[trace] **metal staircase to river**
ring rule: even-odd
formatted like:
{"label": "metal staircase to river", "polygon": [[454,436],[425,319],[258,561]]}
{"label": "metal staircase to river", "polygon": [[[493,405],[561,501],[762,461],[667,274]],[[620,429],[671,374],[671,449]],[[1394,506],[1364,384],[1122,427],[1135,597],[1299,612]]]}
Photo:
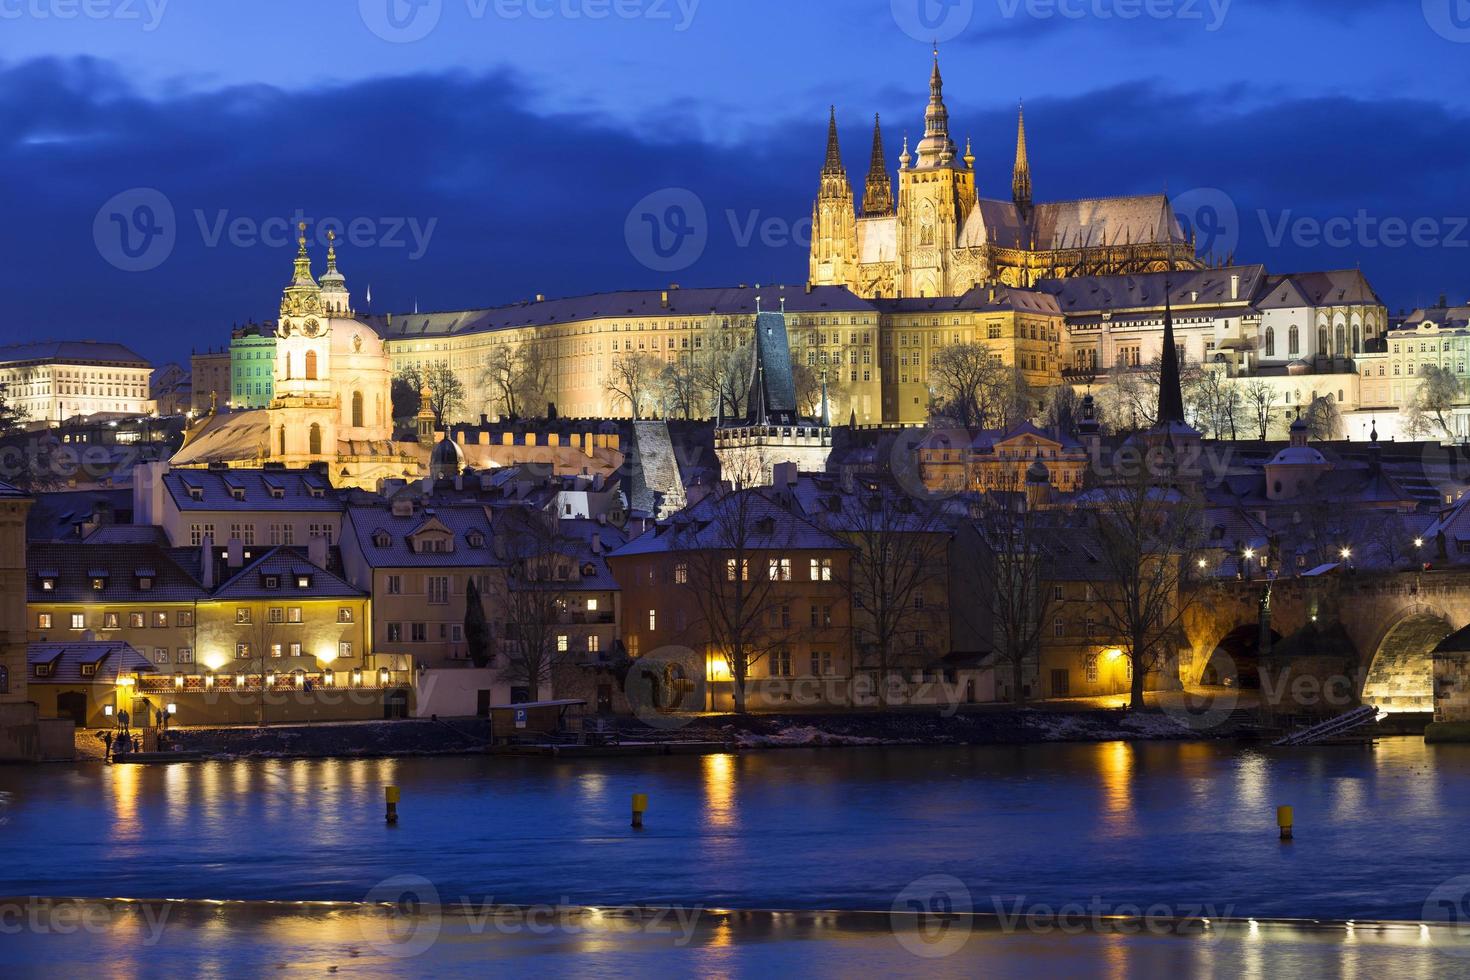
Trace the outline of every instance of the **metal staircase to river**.
{"label": "metal staircase to river", "polygon": [[1291,733],[1271,744],[1275,746],[1296,746],[1313,744],[1345,734],[1350,731],[1377,720],[1379,713],[1378,708],[1372,705],[1364,705],[1336,717],[1307,728]]}

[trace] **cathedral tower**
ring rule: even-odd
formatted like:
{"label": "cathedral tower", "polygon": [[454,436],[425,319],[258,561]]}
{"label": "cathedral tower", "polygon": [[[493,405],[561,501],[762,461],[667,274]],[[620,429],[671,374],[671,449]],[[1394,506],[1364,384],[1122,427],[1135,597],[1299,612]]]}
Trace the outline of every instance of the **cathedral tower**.
{"label": "cathedral tower", "polygon": [[1023,107],[1019,107],[1016,154],[1013,172],[1013,201],[1023,221],[1029,225],[1034,211],[1032,193],[1032,183],[1027,148]]}
{"label": "cathedral tower", "polygon": [[883,146],[880,117],[875,116],[872,152],[863,205],[863,213],[865,217],[889,215],[894,209],[892,187]]}
{"label": "cathedral tower", "polygon": [[830,115],[826,159],[821,174],[819,195],[813,209],[810,282],[814,284],[856,286],[858,273],[856,217],[853,192],[845,169],[842,163],[834,106]]}
{"label": "cathedral tower", "polygon": [[899,213],[897,253],[899,291],[905,297],[958,295],[985,278],[985,270],[969,264],[961,269],[956,250],[964,224],[977,203],[974,173],[968,162],[975,158],[968,151],[964,160],[957,159],[957,151],[949,131],[949,114],[943,98],[943,82],[936,49],[930,83],[931,97],[925,118],[925,136],[918,146],[916,159],[900,171]]}

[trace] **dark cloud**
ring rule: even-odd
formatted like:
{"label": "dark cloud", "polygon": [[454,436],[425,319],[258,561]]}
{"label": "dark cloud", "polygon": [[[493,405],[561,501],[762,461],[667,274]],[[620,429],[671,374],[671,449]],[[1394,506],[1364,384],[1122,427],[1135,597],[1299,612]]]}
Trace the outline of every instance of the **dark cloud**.
{"label": "dark cloud", "polygon": [[[370,282],[378,310],[483,306],[527,297],[659,285],[805,280],[805,231],[823,152],[824,118],[777,119],[753,141],[713,146],[683,134],[699,132],[675,111],[627,130],[590,115],[539,115],[527,110],[534,94],[512,75],[424,74],[297,92],[258,86],[144,98],[105,63],[45,60],[0,67],[0,206],[8,219],[0,229],[9,287],[5,335],[122,339],[156,360],[183,358],[191,347],[221,343],[231,321],[270,316],[290,267],[291,247],[209,245],[203,233],[223,217],[257,223],[303,208],[310,216],[367,220],[380,236],[399,218],[434,225],[424,257],[411,261],[412,236],[402,230],[400,246],[343,247],[342,264],[359,303]],[[1146,83],[1027,106],[1038,198],[1155,191],[1211,187],[1225,189],[1243,217],[1238,257],[1282,270],[1361,265],[1393,306],[1465,292],[1466,248],[1353,248],[1269,247],[1255,211],[1321,218],[1354,214],[1445,219],[1464,213],[1457,168],[1470,144],[1464,117],[1425,103],[1269,99],[1233,90],[1183,99]],[[124,272],[107,262],[94,243],[93,218],[112,195],[136,187],[157,188],[176,210],[178,242],[165,262],[150,272]],[[651,193],[680,186],[694,191],[708,213],[708,246],[692,267],[670,273],[649,268],[627,245],[623,231],[631,206]],[[1009,112],[969,113],[963,92],[951,92],[958,134],[975,134],[982,194],[1007,195],[1014,122]],[[842,118],[846,160],[859,187],[867,165],[870,116],[854,111]],[[917,118],[926,93],[918,92],[911,113]],[[896,132],[889,128],[890,155],[898,153]]]}

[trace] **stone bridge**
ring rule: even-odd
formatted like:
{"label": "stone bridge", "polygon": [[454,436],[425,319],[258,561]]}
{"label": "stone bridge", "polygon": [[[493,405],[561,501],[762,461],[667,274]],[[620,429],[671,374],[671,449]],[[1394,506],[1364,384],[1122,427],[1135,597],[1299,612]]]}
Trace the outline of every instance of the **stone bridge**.
{"label": "stone bridge", "polygon": [[1257,666],[1264,607],[1270,645],[1281,656],[1298,656],[1318,662],[1312,668],[1318,675],[1346,673],[1356,697],[1387,712],[1434,711],[1431,653],[1441,639],[1470,624],[1470,568],[1386,573],[1344,573],[1271,582],[1261,580],[1201,585],[1186,613],[1185,624],[1191,655],[1180,662],[1180,680],[1189,685],[1218,679],[1237,665],[1242,676]]}

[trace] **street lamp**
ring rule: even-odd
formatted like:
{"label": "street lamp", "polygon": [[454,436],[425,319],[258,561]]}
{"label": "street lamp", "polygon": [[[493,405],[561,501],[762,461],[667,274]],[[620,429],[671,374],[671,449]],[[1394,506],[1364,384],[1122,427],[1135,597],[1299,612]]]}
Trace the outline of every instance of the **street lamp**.
{"label": "street lamp", "polygon": [[1343,560],[1347,560],[1351,558],[1352,553],[1350,548],[1345,546],[1340,551],[1340,556]]}
{"label": "street lamp", "polygon": [[1416,548],[1420,548],[1423,546],[1424,542],[1422,538],[1418,538],[1416,537],[1413,543]]}

